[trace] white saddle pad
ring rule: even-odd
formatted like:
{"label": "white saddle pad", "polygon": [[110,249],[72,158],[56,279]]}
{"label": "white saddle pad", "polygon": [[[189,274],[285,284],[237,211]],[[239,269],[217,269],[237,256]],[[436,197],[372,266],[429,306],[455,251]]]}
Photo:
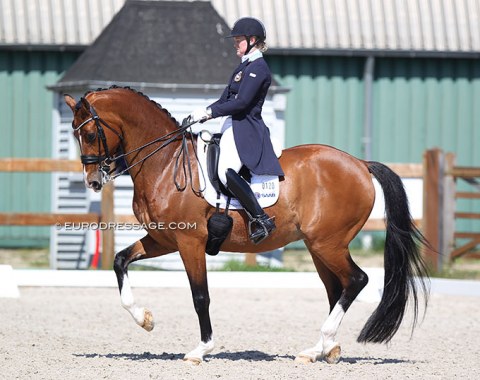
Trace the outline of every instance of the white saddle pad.
{"label": "white saddle pad", "polygon": [[[205,190],[201,193],[205,199],[210,205],[215,206],[218,202],[223,210],[226,206],[227,198],[224,194],[220,194],[220,199],[217,201],[217,194],[208,177],[206,156],[208,144],[203,141],[199,134],[197,141],[197,150],[199,162],[198,169],[199,172],[200,188]],[[252,174],[251,184],[250,186],[258,201],[261,207],[264,208],[271,206],[277,202],[279,195],[279,180],[278,176],[258,175]],[[236,198],[232,198],[230,204],[229,209],[244,209]]]}

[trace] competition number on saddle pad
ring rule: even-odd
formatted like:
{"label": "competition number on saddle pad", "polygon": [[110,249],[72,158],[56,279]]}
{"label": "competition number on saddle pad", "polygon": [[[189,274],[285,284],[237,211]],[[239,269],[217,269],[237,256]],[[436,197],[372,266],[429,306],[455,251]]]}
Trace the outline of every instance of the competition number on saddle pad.
{"label": "competition number on saddle pad", "polygon": [[[205,189],[202,193],[205,200],[211,205],[215,207],[218,202],[223,210],[227,203],[227,198],[224,194],[220,194],[220,199],[217,200],[217,194],[208,177],[207,170],[207,152],[208,144],[199,136],[197,139],[197,147],[199,163],[198,168],[199,174],[200,188]],[[264,208],[271,206],[277,202],[279,195],[279,181],[278,176],[260,175],[256,175],[252,173],[251,183],[250,186],[261,207]],[[238,210],[243,208],[236,198],[232,198],[228,209]]]}

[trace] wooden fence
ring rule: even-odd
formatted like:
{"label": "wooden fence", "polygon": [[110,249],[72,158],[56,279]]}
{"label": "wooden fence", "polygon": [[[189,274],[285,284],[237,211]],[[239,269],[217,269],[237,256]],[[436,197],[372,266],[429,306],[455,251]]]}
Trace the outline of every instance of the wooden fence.
{"label": "wooden fence", "polygon": [[[456,231],[455,221],[461,219],[480,219],[480,213],[470,212],[456,212],[456,199],[480,199],[480,167],[461,167],[455,165],[455,155],[451,153],[445,153],[439,149],[433,149],[425,152],[424,157],[424,211],[423,215],[424,225],[424,234],[433,246],[434,250],[426,249],[425,254],[431,267],[441,270],[445,263],[460,257],[465,256],[480,258],[479,252],[473,252],[480,243],[480,231]],[[456,190],[458,181],[465,181],[473,187],[474,191],[470,192],[461,192]]]}
{"label": "wooden fence", "polygon": [[[455,213],[451,202],[456,198],[480,199],[480,193],[463,193],[455,192],[455,180],[459,178],[471,178],[480,177],[480,169],[454,167],[454,156],[450,154],[444,155],[438,150],[425,152],[423,164],[388,164],[401,178],[424,178],[424,201],[423,220],[415,220],[417,226],[421,227],[436,251],[449,253],[442,256],[442,260],[458,257],[464,254],[480,243],[480,234],[463,232],[454,232],[454,218],[480,218],[480,214]],[[40,226],[70,223],[96,223],[105,222],[107,226],[116,223],[137,223],[136,218],[132,215],[114,215],[114,185],[110,183],[103,187],[100,213],[73,214],[53,213],[0,213],[0,225]],[[0,172],[80,172],[84,169],[79,161],[47,159],[0,159]],[[114,229],[104,229],[102,233],[102,269],[111,269],[114,255]],[[385,227],[383,219],[369,219],[363,229],[369,231],[383,231]],[[427,250],[425,254],[431,266],[437,269],[441,264],[437,254],[431,251]],[[461,247],[455,247],[454,238],[470,238],[471,242]]]}
{"label": "wooden fence", "polygon": [[[114,223],[138,222],[133,215],[114,215],[114,188],[113,183],[108,183],[102,190],[101,208],[100,213],[68,214],[64,213],[0,213],[0,225],[34,226],[63,225],[67,223],[96,223],[105,222],[105,226],[110,226]],[[18,159],[4,158],[0,160],[0,172],[83,172],[83,167],[79,160],[33,159],[35,158],[23,159]],[[102,229],[101,269],[112,269],[114,253],[114,228]]]}

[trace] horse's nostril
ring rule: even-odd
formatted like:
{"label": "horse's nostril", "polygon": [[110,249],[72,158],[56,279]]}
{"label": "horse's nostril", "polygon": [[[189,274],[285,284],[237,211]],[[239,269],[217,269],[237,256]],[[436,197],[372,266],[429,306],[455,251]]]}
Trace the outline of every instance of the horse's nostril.
{"label": "horse's nostril", "polygon": [[95,190],[97,190],[97,191],[101,189],[101,185],[100,182],[96,181],[91,181],[93,182],[90,182],[91,187]]}

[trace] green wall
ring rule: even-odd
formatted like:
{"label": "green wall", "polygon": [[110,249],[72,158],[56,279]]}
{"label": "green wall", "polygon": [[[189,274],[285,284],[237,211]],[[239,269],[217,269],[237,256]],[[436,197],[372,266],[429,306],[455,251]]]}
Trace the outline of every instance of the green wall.
{"label": "green wall", "polygon": [[[0,50],[0,157],[51,157],[52,149],[52,133],[53,93],[45,87],[55,83],[63,72],[74,62],[79,53],[5,50]],[[41,173],[0,173],[0,186],[1,190],[0,205],[0,212],[50,212],[51,198],[51,175]],[[49,227],[8,227],[0,226],[0,246],[47,246],[49,238]]]}
{"label": "green wall", "polygon": [[[458,164],[466,166],[479,166],[480,159],[480,61],[471,59],[375,58],[373,101],[372,159],[384,162],[421,162],[423,153],[426,149],[437,147],[456,153]],[[341,57],[267,56],[268,62],[278,83],[291,89],[287,96],[286,125],[286,146],[310,143],[322,143],[334,146],[362,158],[362,146],[364,103],[364,89],[363,76],[365,57]]]}
{"label": "green wall", "polygon": [[389,162],[420,162],[424,149],[438,147],[447,152],[454,152],[457,157],[457,164],[465,166],[480,166],[480,111],[478,102],[480,94],[480,64],[479,60],[441,59],[379,59],[377,63],[375,76],[374,99],[374,158]]}
{"label": "green wall", "polygon": [[286,121],[286,147],[309,143],[319,143],[331,145],[357,156],[361,154],[361,141],[363,117],[363,58],[309,57],[275,57],[267,56],[268,62],[276,80],[283,86],[290,88],[287,98]]}
{"label": "green wall", "polygon": [[[373,101],[372,160],[390,163],[421,163],[424,151],[436,147],[456,154],[457,166],[480,166],[480,61],[475,59],[394,58],[376,57],[373,81]],[[364,108],[364,91],[363,74],[366,57],[338,57],[266,56],[275,78],[280,84],[291,89],[287,96],[286,123],[286,147],[308,143],[320,143],[334,146],[363,159],[362,143]],[[458,200],[457,211],[480,212],[480,201]],[[457,230],[479,231],[480,221],[459,220]],[[463,181],[458,181],[459,191],[475,191]]]}

